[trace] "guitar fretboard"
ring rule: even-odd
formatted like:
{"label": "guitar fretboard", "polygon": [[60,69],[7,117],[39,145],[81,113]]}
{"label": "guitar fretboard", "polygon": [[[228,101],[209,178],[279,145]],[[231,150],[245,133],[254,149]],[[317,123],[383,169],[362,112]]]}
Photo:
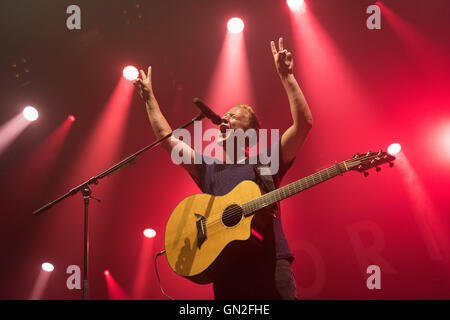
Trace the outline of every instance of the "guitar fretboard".
{"label": "guitar fretboard", "polygon": [[335,165],[289,184],[285,186],[265,194],[242,205],[245,216],[249,216],[255,213],[255,212],[302,191],[320,183],[342,174],[348,170],[347,166],[344,161]]}

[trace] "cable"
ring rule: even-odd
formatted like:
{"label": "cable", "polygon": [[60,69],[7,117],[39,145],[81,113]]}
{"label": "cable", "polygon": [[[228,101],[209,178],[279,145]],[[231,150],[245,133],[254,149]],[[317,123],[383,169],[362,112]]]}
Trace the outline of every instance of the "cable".
{"label": "cable", "polygon": [[164,250],[160,252],[155,256],[155,268],[156,274],[158,281],[159,286],[162,293],[164,295],[170,299],[172,300],[176,300],[174,299],[165,293],[161,285],[160,279],[157,268],[157,258],[162,255],[166,253],[166,251]]}

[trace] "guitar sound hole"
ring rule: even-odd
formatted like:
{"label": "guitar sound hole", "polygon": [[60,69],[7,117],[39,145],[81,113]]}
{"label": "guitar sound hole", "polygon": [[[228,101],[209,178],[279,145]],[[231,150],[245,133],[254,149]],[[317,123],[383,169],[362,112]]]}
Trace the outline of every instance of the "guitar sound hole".
{"label": "guitar sound hole", "polygon": [[243,214],[243,210],[242,209],[239,205],[234,204],[229,206],[224,210],[222,217],[222,220],[225,225],[225,226],[230,227],[234,226],[239,223],[239,222],[242,218]]}

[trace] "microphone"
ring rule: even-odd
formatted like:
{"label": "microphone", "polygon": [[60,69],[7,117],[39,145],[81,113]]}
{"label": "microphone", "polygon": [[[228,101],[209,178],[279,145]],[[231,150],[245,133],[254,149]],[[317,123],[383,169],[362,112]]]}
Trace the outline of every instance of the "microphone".
{"label": "microphone", "polygon": [[204,103],[198,98],[194,98],[193,101],[193,102],[201,111],[207,118],[211,120],[214,124],[219,125],[222,123],[222,118],[214,112]]}

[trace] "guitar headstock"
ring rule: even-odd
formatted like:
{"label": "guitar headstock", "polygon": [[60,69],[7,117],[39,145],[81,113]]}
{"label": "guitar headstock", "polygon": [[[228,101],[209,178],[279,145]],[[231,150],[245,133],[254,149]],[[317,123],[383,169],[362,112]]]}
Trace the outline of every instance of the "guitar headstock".
{"label": "guitar headstock", "polygon": [[391,168],[394,164],[391,162],[395,160],[395,157],[381,150],[377,152],[373,152],[369,151],[367,153],[363,154],[358,153],[354,155],[351,159],[345,161],[348,168],[348,170],[352,170],[356,171],[363,172],[366,177],[369,174],[365,171],[375,167],[377,172],[381,170],[379,166],[387,162]]}

